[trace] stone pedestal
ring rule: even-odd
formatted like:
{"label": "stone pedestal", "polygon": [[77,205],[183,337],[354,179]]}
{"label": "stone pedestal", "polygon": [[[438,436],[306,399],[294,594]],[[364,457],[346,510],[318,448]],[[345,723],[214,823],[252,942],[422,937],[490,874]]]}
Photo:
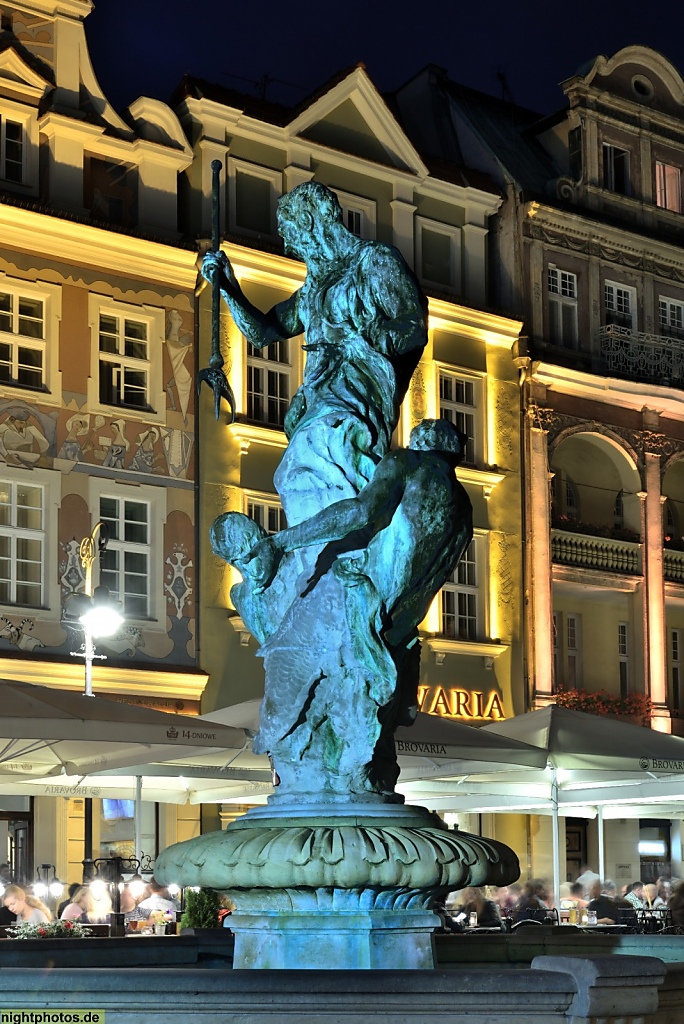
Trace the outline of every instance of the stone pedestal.
{"label": "stone pedestal", "polygon": [[446,828],[440,818],[423,808],[395,804],[346,802],[318,805],[277,804],[252,810],[220,832],[206,834],[164,850],[156,862],[155,877],[162,882],[213,887],[229,896],[237,908],[230,921],[235,937],[235,968],[300,969],[422,969],[435,966],[432,935],[440,920],[429,910],[435,898],[468,885],[507,884],[519,876],[517,857],[501,843]]}

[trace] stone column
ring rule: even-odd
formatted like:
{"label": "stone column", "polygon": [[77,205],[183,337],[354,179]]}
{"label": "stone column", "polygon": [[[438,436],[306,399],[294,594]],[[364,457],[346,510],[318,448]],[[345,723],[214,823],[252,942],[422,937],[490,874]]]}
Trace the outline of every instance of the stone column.
{"label": "stone column", "polygon": [[486,303],[486,253],[487,227],[479,224],[465,223],[462,230],[464,253],[463,257],[464,279],[462,290],[466,303],[476,308],[482,308]]}
{"label": "stone column", "polygon": [[[414,245],[414,215],[417,207],[408,196],[400,196],[390,202],[392,213],[393,244],[402,254],[408,265],[413,269],[415,260]],[[420,268],[416,268],[417,273],[420,273]]]}
{"label": "stone column", "polygon": [[666,639],[663,564],[662,497],[660,486],[660,455],[646,451],[645,456],[645,466],[644,531],[643,535],[645,595],[645,619],[647,642],[647,676],[648,690],[656,709],[656,717],[652,726],[668,733],[670,729],[667,701]]}
{"label": "stone column", "polygon": [[[529,567],[529,584],[531,595],[532,655],[532,679],[535,693],[551,693],[553,681],[553,630],[552,567],[550,533],[549,473],[547,447],[547,431],[533,425],[529,418],[529,519],[527,527],[530,554]],[[530,409],[528,416],[535,411]]]}

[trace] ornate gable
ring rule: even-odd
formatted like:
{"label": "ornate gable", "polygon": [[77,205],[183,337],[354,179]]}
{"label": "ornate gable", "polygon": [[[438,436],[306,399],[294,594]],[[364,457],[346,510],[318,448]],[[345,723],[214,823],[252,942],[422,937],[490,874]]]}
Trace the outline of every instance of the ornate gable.
{"label": "ornate gable", "polygon": [[0,94],[27,102],[35,106],[40,101],[47,91],[53,87],[51,83],[27,64],[14,48],[8,47],[0,52]]}
{"label": "ornate gable", "polygon": [[289,126],[290,134],[369,160],[426,177],[428,170],[362,67],[357,67],[354,71],[307,107]]}

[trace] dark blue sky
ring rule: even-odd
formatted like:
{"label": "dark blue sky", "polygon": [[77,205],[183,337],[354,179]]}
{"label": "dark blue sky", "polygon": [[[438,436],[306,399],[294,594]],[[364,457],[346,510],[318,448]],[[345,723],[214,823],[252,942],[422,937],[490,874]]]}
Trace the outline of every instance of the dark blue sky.
{"label": "dark blue sky", "polygon": [[453,79],[494,94],[501,93],[500,73],[504,74],[513,100],[546,114],[564,104],[558,83],[599,52],[609,56],[627,44],[642,43],[659,50],[684,73],[684,4],[677,0],[650,7],[639,0],[576,0],[571,4],[552,4],[547,0],[527,0],[523,3],[497,0],[481,3],[414,1],[413,5],[385,0],[348,0],[342,5],[302,0],[289,4],[284,0],[194,0],[98,0],[86,23],[95,70],[109,98],[119,110],[141,94],[167,99],[184,72],[253,93],[254,83],[268,75],[274,80],[267,93],[268,98],[293,105],[340,69],[362,60],[380,90],[393,89],[431,61],[446,68]]}

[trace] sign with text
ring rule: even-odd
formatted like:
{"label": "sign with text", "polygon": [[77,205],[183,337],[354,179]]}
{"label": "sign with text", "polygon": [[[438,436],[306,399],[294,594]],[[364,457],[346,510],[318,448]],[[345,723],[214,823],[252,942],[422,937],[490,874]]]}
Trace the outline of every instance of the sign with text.
{"label": "sign with text", "polygon": [[468,720],[478,719],[494,721],[506,718],[500,697],[496,691],[469,691],[458,688],[449,688],[441,686],[429,686],[423,685],[418,688],[419,709],[423,712],[442,717],[458,718]]}

